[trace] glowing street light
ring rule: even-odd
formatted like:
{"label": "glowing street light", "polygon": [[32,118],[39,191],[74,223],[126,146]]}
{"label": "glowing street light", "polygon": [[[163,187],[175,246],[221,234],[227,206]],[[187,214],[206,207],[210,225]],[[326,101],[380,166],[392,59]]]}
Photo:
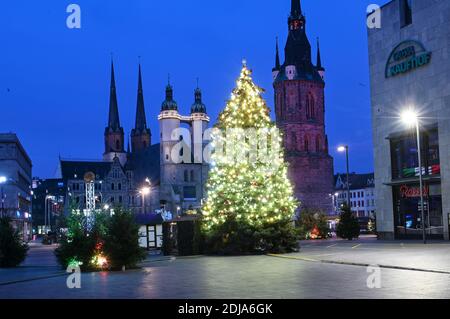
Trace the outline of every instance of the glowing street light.
{"label": "glowing street light", "polygon": [[350,200],[350,187],[349,174],[350,176],[349,167],[349,146],[347,145],[341,145],[343,146],[339,146],[337,150],[341,153],[345,152],[346,154],[346,164],[347,174],[346,178],[347,190],[347,203],[349,208],[351,207]]}
{"label": "glowing street light", "polygon": [[140,193],[144,195],[148,195],[150,192],[150,188],[148,187],[143,187],[140,192]]}
{"label": "glowing street light", "polygon": [[151,184],[149,178],[146,178],[145,181],[148,185],[141,188],[139,192],[142,196],[143,213],[146,214],[146,208],[145,201],[145,197],[150,194],[151,190]]}
{"label": "glowing street light", "polygon": [[410,109],[405,110],[400,114],[400,118],[403,123],[410,128],[415,127],[416,131],[417,143],[417,151],[419,170],[419,179],[420,195],[421,217],[422,231],[424,245],[427,243],[426,238],[425,221],[425,217],[423,187],[423,183],[422,160],[421,153],[420,130],[420,119],[418,113],[412,108],[408,108]]}
{"label": "glowing street light", "polygon": [[3,188],[3,184],[7,182],[8,178],[4,176],[0,176],[1,195],[1,213],[0,217],[3,217],[4,213],[4,197]]}
{"label": "glowing street light", "polygon": [[417,125],[419,120],[418,115],[413,109],[410,109],[403,111],[400,116],[402,122],[406,125],[412,127]]}

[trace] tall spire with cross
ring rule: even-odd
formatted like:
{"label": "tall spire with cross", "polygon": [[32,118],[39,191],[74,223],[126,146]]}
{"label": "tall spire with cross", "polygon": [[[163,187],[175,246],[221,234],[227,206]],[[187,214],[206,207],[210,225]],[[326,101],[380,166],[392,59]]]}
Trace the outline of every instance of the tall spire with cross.
{"label": "tall spire with cross", "polygon": [[109,113],[108,124],[108,128],[113,129],[111,130],[116,131],[120,129],[120,119],[119,117],[118,106],[116,88],[115,76],[114,65],[113,61],[111,61],[111,75],[110,92]]}

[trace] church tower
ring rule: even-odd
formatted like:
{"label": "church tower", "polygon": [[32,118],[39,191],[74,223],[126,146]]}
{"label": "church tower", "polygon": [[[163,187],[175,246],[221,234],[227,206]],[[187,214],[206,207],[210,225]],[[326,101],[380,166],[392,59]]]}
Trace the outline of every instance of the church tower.
{"label": "church tower", "polygon": [[115,157],[118,157],[123,167],[126,162],[126,154],[124,148],[124,131],[120,124],[120,120],[119,115],[115,80],[114,65],[112,61],[111,66],[111,73],[110,96],[109,114],[108,121],[108,125],[105,129],[104,135],[105,145],[105,151],[102,158],[106,161],[113,161]]}
{"label": "church tower", "polygon": [[302,207],[315,208],[321,209],[325,213],[332,212],[333,174],[333,160],[328,151],[328,141],[325,131],[325,105],[324,92],[325,84],[324,79],[325,69],[323,68],[319,48],[317,54],[317,64],[313,65],[311,57],[311,46],[306,33],[306,19],[302,12],[300,0],[291,0],[291,11],[288,21],[288,37],[285,48],[285,62],[281,66],[277,41],[276,49],[275,66],[272,71],[274,83],[276,120],[277,125],[283,132],[287,160],[289,164],[289,176],[294,185],[296,197],[301,201]]}
{"label": "church tower", "polygon": [[136,113],[135,126],[131,133],[131,140],[132,152],[137,152],[142,151],[148,148],[151,144],[151,133],[147,126],[143,94],[142,81],[141,67],[139,64],[138,85],[137,104]]}

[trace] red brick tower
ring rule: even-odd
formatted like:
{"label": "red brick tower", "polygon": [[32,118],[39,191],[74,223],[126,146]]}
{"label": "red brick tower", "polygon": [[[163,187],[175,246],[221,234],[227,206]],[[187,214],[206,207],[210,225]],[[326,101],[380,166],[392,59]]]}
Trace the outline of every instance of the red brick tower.
{"label": "red brick tower", "polygon": [[276,123],[283,133],[286,152],[286,158],[289,164],[289,176],[295,187],[295,194],[301,202],[303,207],[318,208],[327,213],[332,211],[333,173],[333,160],[328,151],[328,140],[325,131],[324,75],[325,71],[321,64],[320,51],[317,52],[317,65],[314,66],[311,60],[311,46],[306,34],[306,19],[302,13],[300,0],[291,0],[291,13],[288,19],[289,33],[285,49],[285,62],[281,66],[277,42],[276,55],[276,63],[273,72],[275,99]]}

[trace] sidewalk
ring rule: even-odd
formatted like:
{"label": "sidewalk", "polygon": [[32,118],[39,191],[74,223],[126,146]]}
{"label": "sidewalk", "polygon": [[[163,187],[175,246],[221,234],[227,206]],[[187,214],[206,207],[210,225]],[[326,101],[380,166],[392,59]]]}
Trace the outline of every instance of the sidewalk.
{"label": "sidewalk", "polygon": [[301,241],[301,252],[286,256],[315,262],[361,266],[378,265],[383,268],[400,269],[433,272],[441,272],[450,274],[450,243],[446,241],[432,241],[425,245],[420,241],[379,241],[369,238],[361,238],[361,239],[353,241],[335,239],[326,241]]}

